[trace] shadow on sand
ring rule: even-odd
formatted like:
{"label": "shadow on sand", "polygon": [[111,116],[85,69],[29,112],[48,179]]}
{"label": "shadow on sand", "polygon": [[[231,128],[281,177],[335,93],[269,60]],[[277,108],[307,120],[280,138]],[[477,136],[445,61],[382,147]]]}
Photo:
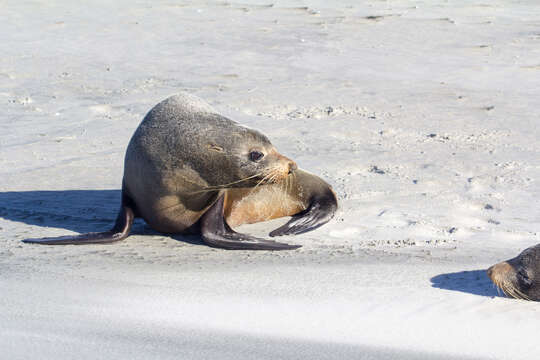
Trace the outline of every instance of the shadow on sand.
{"label": "shadow on sand", "polygon": [[498,291],[487,275],[486,270],[474,270],[470,271],[464,271],[437,275],[430,279],[433,287],[443,289],[468,293],[476,295],[491,297],[504,297],[504,295]]}
{"label": "shadow on sand", "polygon": [[[60,191],[24,191],[0,192],[0,217],[13,221],[39,226],[61,228],[80,233],[103,231],[108,230],[114,223],[120,206],[121,190],[62,190]],[[131,234],[164,235],[153,230],[141,219],[136,219]],[[193,236],[173,235],[173,239],[194,244],[202,244],[199,236]]]}

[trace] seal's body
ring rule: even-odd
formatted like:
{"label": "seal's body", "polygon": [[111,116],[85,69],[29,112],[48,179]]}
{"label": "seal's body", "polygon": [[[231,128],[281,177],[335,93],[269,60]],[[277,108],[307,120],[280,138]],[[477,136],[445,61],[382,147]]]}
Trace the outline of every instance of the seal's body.
{"label": "seal's body", "polygon": [[536,301],[540,301],[540,244],[526,249],[516,257],[506,261],[497,264],[491,267],[487,271],[488,275],[497,287],[498,287],[507,295],[515,298]]}
{"label": "seal's body", "polygon": [[162,101],[147,114],[133,135],[126,152],[122,193],[122,206],[114,228],[109,232],[84,234],[71,237],[30,239],[25,242],[48,244],[67,244],[102,243],[120,240],[128,236],[133,218],[140,215],[153,229],[166,233],[200,232],[204,241],[213,246],[234,249],[286,249],[298,247],[236,233],[229,227],[286,216],[294,216],[288,223],[272,232],[271,236],[302,233],[313,229],[329,221],[337,208],[337,200],[330,186],[320,178],[299,169],[293,161],[278,153],[266,136],[255,130],[243,126],[219,114],[203,101],[191,95],[179,94]]}

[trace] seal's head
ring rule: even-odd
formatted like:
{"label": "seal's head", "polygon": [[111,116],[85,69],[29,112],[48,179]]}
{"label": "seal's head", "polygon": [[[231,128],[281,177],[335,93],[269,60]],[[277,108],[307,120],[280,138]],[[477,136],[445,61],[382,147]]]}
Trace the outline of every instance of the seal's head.
{"label": "seal's head", "polygon": [[498,288],[499,288],[507,295],[515,298],[536,301],[540,301],[540,244],[525,250],[515,258],[499,263],[491,267],[487,270],[487,274]]}
{"label": "seal's head", "polygon": [[[297,169],[296,162],[280,154],[265,135],[256,130],[236,124],[228,124],[224,117],[221,123],[216,122],[215,127],[216,131],[208,132],[205,137],[206,141],[207,160],[205,161],[206,167],[211,172],[205,179],[210,179],[209,183],[214,186],[227,185],[227,187],[250,187],[266,183],[277,183],[285,180],[290,173]],[[222,124],[227,124],[227,128],[222,129]],[[220,171],[220,169],[227,169],[227,171]]]}

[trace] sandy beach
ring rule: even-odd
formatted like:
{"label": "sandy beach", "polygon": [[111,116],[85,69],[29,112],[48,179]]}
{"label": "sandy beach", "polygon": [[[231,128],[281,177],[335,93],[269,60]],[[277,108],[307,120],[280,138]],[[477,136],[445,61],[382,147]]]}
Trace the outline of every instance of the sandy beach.
{"label": "sandy beach", "polygon": [[[0,356],[12,359],[150,359],[532,359],[540,357],[537,336],[540,318],[539,304],[503,297],[485,274],[486,268],[540,242],[540,209],[535,201],[540,195],[540,145],[537,125],[540,118],[540,5],[530,1],[287,1],[93,1],[85,4],[63,1],[6,2],[0,6],[4,18],[0,25],[0,224]],[[206,247],[197,236],[168,236],[154,231],[139,218],[129,239],[109,245],[45,246],[22,244],[23,239],[105,230],[111,226],[119,206],[124,156],[128,141],[146,112],[165,97],[184,90],[204,99],[225,116],[266,133],[278,150],[332,185],[341,205],[333,221],[315,231],[279,240],[304,246],[298,250],[279,252],[227,251]],[[287,219],[239,227],[239,231],[263,237]]]}

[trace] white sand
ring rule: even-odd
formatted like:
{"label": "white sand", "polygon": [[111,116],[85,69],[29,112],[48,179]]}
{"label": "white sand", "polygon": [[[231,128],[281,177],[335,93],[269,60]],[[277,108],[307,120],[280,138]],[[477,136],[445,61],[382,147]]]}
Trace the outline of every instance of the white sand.
{"label": "white sand", "polygon": [[[0,346],[2,358],[229,359],[404,359],[458,358],[539,359],[540,305],[499,296],[483,271],[490,265],[539,242],[540,159],[537,124],[540,118],[540,6],[531,1],[394,1],[340,2],[331,6],[324,1],[173,2],[95,1],[91,6],[65,0],[0,4],[0,103]],[[284,240],[305,246],[290,252],[230,252],[199,245],[197,238],[166,237],[138,222],[130,239],[113,245],[51,247],[21,244],[20,239],[107,229],[114,220],[119,201],[123,157],[127,142],[146,111],[163,98],[182,89],[198,95],[226,115],[266,133],[280,151],[331,183],[339,195],[341,208],[334,221],[316,231]],[[251,234],[265,235],[282,221],[242,227]]]}

